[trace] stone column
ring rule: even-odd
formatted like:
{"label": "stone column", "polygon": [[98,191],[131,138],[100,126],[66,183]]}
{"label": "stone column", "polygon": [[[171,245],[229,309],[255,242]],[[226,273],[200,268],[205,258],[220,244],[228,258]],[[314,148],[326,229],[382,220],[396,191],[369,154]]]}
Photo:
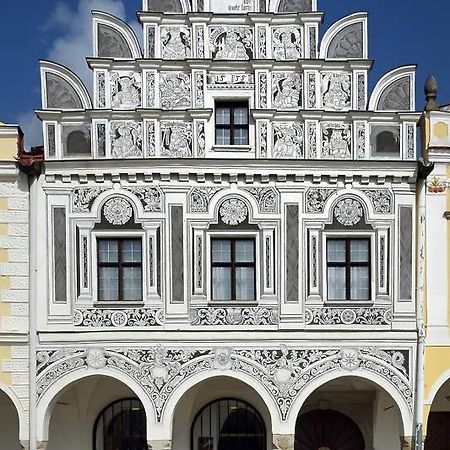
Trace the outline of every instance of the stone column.
{"label": "stone column", "polygon": [[171,450],[171,446],[172,444],[171,440],[160,440],[158,441],[148,441],[148,450]]}
{"label": "stone column", "polygon": [[273,437],[273,450],[294,450],[295,435],[285,434],[274,434]]}
{"label": "stone column", "polygon": [[400,437],[401,445],[401,449],[404,450],[413,450],[413,437],[409,436],[402,436]]}

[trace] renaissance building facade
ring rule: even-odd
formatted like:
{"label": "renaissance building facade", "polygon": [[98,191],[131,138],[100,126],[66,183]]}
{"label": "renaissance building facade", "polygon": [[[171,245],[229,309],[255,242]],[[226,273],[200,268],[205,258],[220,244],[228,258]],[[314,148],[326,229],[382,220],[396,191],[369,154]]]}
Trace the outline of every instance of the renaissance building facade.
{"label": "renaissance building facade", "polygon": [[419,175],[416,152],[415,66],[400,67],[384,75],[369,94],[368,75],[373,63],[368,57],[367,14],[355,13],[335,23],[318,39],[323,16],[314,0],[144,0],[139,18],[143,28],[144,47],[128,25],[104,12],[93,12],[94,55],[87,60],[95,81],[92,96],[76,74],[53,62],[41,61],[42,109],[37,112],[44,128],[45,164],[40,175],[32,175],[30,220],[33,280],[31,321],[36,350],[31,359],[31,449],[64,450],[223,450],[227,449],[338,450],[411,449],[416,422],[417,299],[416,186]]}

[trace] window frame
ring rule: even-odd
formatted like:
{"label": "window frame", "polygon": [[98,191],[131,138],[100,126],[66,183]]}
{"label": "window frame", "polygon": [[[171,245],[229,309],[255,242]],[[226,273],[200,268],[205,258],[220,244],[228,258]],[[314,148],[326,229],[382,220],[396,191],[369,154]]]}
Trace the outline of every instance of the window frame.
{"label": "window frame", "polygon": [[[250,144],[250,106],[248,100],[234,99],[214,99],[214,133],[215,137],[214,142],[216,147],[225,147],[229,146],[238,147],[248,147]],[[234,109],[245,106],[247,113],[247,124],[234,124]],[[219,124],[217,118],[217,112],[220,107],[224,108],[227,107],[230,111],[230,124]],[[234,130],[247,129],[247,142],[239,144],[235,143],[235,139]],[[217,130],[230,130],[230,143],[219,143]]]}
{"label": "window frame", "polygon": [[[147,284],[148,280],[148,276],[147,272],[148,268],[148,262],[147,264],[148,255],[147,240],[144,232],[138,231],[134,232],[128,231],[124,232],[112,231],[96,231],[92,233],[92,246],[91,265],[93,273],[92,276],[92,287],[93,303],[97,306],[120,305],[142,305],[145,303],[148,293],[148,289]],[[142,275],[141,296],[141,300],[99,300],[99,273],[98,269],[99,265],[98,256],[98,239],[124,240],[129,239],[141,239],[141,244],[142,258],[141,265]]]}
{"label": "window frame", "polygon": [[[376,299],[375,284],[376,276],[375,272],[377,265],[377,255],[375,245],[375,234],[366,232],[324,232],[322,238],[322,279],[323,299],[327,304],[350,305],[354,306],[362,304],[365,305],[373,305]],[[328,257],[327,253],[328,245],[328,240],[367,240],[369,243],[369,259],[368,263],[369,271],[369,299],[360,300],[342,299],[329,299],[328,280]],[[349,297],[348,293],[351,288],[351,284],[347,285],[351,264],[346,269],[346,297]],[[347,254],[350,243],[346,251],[346,264],[347,262]],[[354,268],[361,263],[354,263]],[[334,263],[336,268],[339,263]]]}
{"label": "window frame", "polygon": [[[258,232],[247,232],[232,231],[228,232],[209,232],[207,236],[207,286],[207,298],[209,306],[226,305],[236,306],[239,305],[254,305],[259,303],[260,295],[260,282],[261,266],[259,262],[261,253],[260,250],[260,236]],[[254,260],[254,267],[255,271],[254,284],[255,299],[249,300],[213,300],[213,280],[212,245],[212,241],[216,239],[221,240],[235,239],[236,240],[254,240],[255,245]]]}

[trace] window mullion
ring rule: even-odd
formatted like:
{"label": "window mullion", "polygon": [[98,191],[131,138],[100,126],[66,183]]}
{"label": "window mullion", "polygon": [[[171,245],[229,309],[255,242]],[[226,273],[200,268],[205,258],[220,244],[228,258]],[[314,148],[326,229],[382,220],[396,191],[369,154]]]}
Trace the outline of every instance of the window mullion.
{"label": "window mullion", "polygon": [[346,300],[351,300],[351,257],[350,248],[351,244],[349,239],[346,239]]}
{"label": "window mullion", "polygon": [[231,240],[231,263],[232,267],[231,272],[231,278],[232,296],[231,294],[232,300],[237,300],[236,295],[236,269],[235,252],[235,248],[236,240],[232,239],[234,240]]}
{"label": "window mullion", "polygon": [[123,300],[123,282],[122,284],[123,271],[122,244],[123,242],[120,238],[118,241],[118,272],[119,292],[119,296],[118,300]]}

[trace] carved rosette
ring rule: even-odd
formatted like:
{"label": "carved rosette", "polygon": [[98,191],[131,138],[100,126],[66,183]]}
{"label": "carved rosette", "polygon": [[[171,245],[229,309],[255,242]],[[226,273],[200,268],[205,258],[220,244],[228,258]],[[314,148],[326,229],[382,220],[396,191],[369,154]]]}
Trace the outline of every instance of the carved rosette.
{"label": "carved rosette", "polygon": [[123,225],[129,222],[132,217],[133,213],[132,207],[128,201],[122,198],[113,198],[106,202],[103,208],[103,213],[106,219],[110,224],[115,225]]}
{"label": "carved rosette", "polygon": [[334,209],[334,216],[339,223],[347,227],[353,226],[359,223],[363,215],[363,209],[361,204],[359,201],[352,199],[345,199],[338,202]]}
{"label": "carved rosette", "polygon": [[241,200],[234,198],[227,200],[223,202],[219,209],[219,214],[221,219],[224,223],[228,225],[235,226],[245,221],[248,216],[248,209],[245,203]]}

